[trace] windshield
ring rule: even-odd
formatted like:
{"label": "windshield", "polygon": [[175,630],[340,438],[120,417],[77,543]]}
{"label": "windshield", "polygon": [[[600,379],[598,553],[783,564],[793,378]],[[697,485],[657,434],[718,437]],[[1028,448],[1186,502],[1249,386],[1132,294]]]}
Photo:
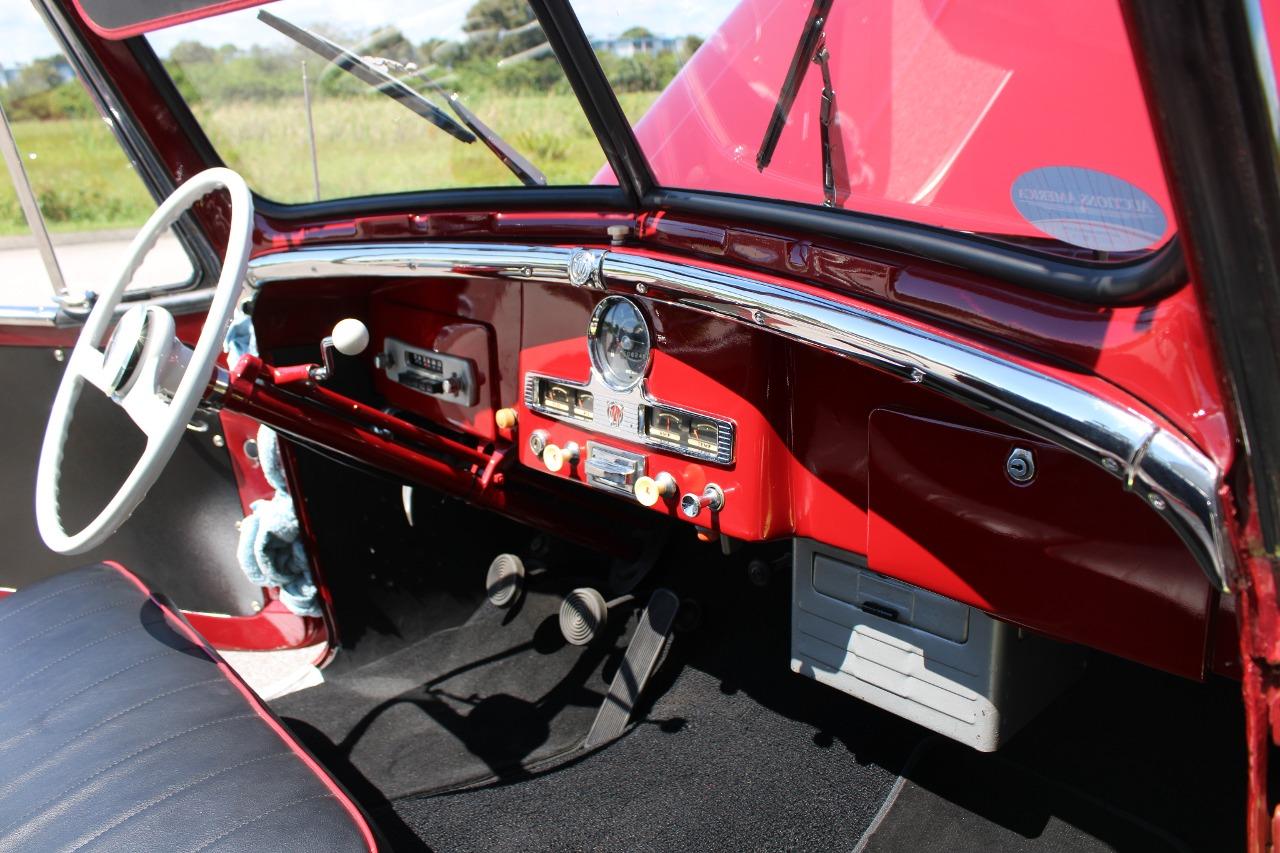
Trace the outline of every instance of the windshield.
{"label": "windshield", "polygon": [[797,202],[880,215],[998,238],[1096,260],[1124,260],[1159,246],[1171,237],[1175,223],[1117,0],[1019,0],[761,0],[689,4],[679,0],[574,0],[575,8],[661,185]]}
{"label": "windshield", "polygon": [[277,202],[291,203],[428,189],[613,183],[612,177],[599,177],[605,158],[530,8],[520,0],[484,0],[408,7],[388,0],[283,0],[260,10],[244,10],[159,31],[146,36],[224,163],[240,172],[258,194]]}

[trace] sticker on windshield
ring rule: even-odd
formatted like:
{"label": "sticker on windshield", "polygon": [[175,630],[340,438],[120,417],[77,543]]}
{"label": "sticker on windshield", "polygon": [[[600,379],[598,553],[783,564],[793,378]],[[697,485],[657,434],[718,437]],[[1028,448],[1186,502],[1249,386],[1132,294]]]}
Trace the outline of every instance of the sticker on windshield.
{"label": "sticker on windshield", "polygon": [[1039,168],[1022,174],[1013,183],[1011,193],[1012,202],[1024,219],[1043,232],[1066,243],[1098,251],[1117,252],[1132,251],[1150,247],[1163,236],[1167,225],[1166,215],[1157,202],[1143,190],[1125,180],[1096,170],[1060,166]]}

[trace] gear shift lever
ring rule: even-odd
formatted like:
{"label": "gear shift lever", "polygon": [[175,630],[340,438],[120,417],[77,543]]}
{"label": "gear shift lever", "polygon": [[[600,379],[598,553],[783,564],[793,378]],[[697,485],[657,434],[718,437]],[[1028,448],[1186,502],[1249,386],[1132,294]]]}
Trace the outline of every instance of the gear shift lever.
{"label": "gear shift lever", "polygon": [[310,378],[317,382],[324,382],[334,373],[334,351],[350,356],[358,355],[367,348],[370,338],[368,329],[364,323],[354,318],[347,318],[338,322],[334,327],[331,334],[321,340],[321,364],[310,369]]}

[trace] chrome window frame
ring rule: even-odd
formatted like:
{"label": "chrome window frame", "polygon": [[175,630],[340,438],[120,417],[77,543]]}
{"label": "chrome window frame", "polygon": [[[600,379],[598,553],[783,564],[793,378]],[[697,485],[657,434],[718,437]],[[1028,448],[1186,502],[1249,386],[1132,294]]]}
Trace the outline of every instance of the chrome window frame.
{"label": "chrome window frame", "polygon": [[[33,5],[90,96],[101,117],[107,123],[121,148],[158,205],[177,187],[160,157],[139,129],[113,87],[79,39],[62,9],[51,0],[33,0]],[[130,304],[145,300],[163,306],[174,313],[195,313],[208,309],[221,264],[207,237],[188,213],[174,225],[174,230],[191,264],[193,274],[187,281],[161,286],[127,291],[122,301]],[[20,326],[76,326],[84,320],[78,313],[69,313],[52,297],[49,303],[0,305],[0,324]],[[74,283],[67,282],[68,288],[74,290]]]}

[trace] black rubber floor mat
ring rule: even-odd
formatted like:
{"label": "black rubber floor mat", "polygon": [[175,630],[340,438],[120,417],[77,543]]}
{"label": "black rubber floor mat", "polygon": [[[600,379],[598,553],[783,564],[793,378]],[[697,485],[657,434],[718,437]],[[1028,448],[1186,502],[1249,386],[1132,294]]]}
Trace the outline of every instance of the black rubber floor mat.
{"label": "black rubber floor mat", "polygon": [[485,602],[464,625],[440,632],[370,664],[339,673],[325,684],[278,699],[272,706],[319,756],[358,796],[373,791],[387,799],[487,781],[521,779],[532,765],[576,748],[588,731],[613,673],[625,645],[623,633],[634,620],[620,619],[610,623],[607,634],[586,648],[566,644],[560,633],[556,616],[563,591],[533,587],[512,610],[500,610]]}
{"label": "black rubber floor mat", "polygon": [[983,754],[951,741],[936,740],[926,743],[904,771],[900,784],[854,853],[945,853],[996,850],[1012,853],[1100,853],[1104,851],[1138,851],[1158,853],[1189,850],[1187,846],[1164,831],[1075,790],[1053,782],[995,755]]}

